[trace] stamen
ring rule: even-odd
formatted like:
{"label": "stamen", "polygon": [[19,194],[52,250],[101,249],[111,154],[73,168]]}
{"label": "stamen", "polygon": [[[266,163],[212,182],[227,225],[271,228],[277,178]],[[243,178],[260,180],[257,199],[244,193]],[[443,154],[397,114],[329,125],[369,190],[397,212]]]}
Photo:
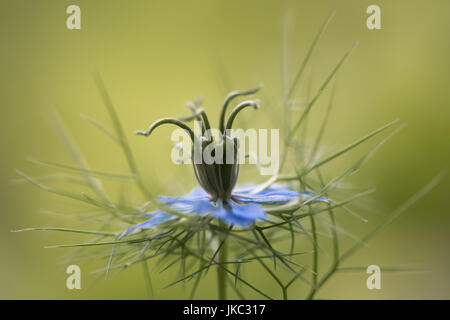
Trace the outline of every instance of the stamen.
{"label": "stamen", "polygon": [[154,122],[149,128],[147,131],[137,131],[136,134],[139,135],[143,135],[147,137],[158,127],[164,124],[172,124],[177,126],[183,129],[188,132],[193,143],[195,142],[197,138],[194,133],[192,129],[187,125],[181,121],[177,119],[173,118],[164,118]]}
{"label": "stamen", "polygon": [[202,112],[204,112],[204,109],[202,108],[200,108],[196,110],[195,109],[192,115],[190,116],[178,118],[175,119],[185,122],[189,122],[195,119],[201,121],[201,119],[200,117]]}
{"label": "stamen", "polygon": [[255,88],[244,91],[234,91],[229,94],[226,98],[223,104],[220,117],[219,126],[219,130],[223,133],[224,133],[225,125],[225,118],[226,110],[230,102],[235,98],[241,96],[250,95],[255,93],[260,90],[263,86],[263,84],[261,84],[256,87]]}
{"label": "stamen", "polygon": [[[176,119],[184,122],[188,122],[193,120],[196,119],[199,121],[202,121],[202,133],[203,135],[206,130],[206,132],[210,132],[211,127],[207,116],[203,108],[198,108],[200,109],[196,110],[194,114],[190,116],[182,118],[178,118]],[[211,137],[208,137],[208,141],[210,138]]]}
{"label": "stamen", "polygon": [[240,111],[247,107],[251,106],[255,107],[253,108],[258,110],[259,106],[256,102],[252,101],[244,101],[234,108],[229,117],[227,122],[226,129],[227,130],[232,128],[232,125],[235,118]]}
{"label": "stamen", "polygon": [[203,111],[202,110],[201,115],[203,121],[204,131],[208,133],[206,138],[209,140],[211,139],[211,129],[209,121],[207,116],[205,112]]}

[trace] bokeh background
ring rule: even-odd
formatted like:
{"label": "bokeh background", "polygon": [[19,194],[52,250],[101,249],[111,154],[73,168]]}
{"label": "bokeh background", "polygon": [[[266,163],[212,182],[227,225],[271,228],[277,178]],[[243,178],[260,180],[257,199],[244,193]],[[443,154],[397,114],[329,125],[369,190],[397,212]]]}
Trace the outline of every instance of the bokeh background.
{"label": "bokeh background", "polygon": [[[100,71],[113,100],[141,169],[150,187],[168,194],[179,194],[195,185],[191,169],[184,166],[175,166],[170,160],[170,129],[163,129],[150,140],[134,138],[133,130],[146,128],[156,118],[186,114],[184,102],[202,96],[211,118],[218,117],[220,103],[228,90],[249,88],[261,82],[266,85],[260,96],[263,115],[245,114],[242,123],[258,127],[268,126],[281,95],[280,58],[282,19],[288,11],[296,18],[292,41],[292,70],[296,69],[323,20],[335,8],[337,13],[315,51],[309,72],[313,92],[355,39],[361,42],[338,74],[335,104],[324,141],[329,153],[397,117],[408,125],[391,139],[350,182],[357,189],[376,187],[377,191],[361,204],[359,213],[369,219],[367,225],[358,221],[342,222],[342,226],[356,235],[362,235],[448,165],[450,157],[450,98],[448,83],[450,72],[449,1],[398,0],[394,1],[218,1],[110,1],[44,1],[2,0],[0,6],[1,64],[0,83],[1,110],[0,145],[2,152],[0,171],[0,299],[58,299],[102,298],[145,299],[146,291],[139,267],[133,267],[112,279],[104,280],[88,273],[93,267],[82,264],[82,290],[67,290],[65,286],[68,249],[43,249],[45,245],[71,243],[85,239],[75,235],[37,232],[11,233],[13,229],[38,226],[72,226],[71,222],[42,210],[77,212],[76,204],[44,192],[30,185],[14,183],[16,167],[33,176],[52,173],[54,169],[38,166],[25,160],[29,155],[68,164],[72,161],[46,119],[49,111],[56,109],[70,130],[91,167],[104,171],[125,172],[126,163],[116,146],[79,115],[87,114],[110,128],[111,124],[92,78],[92,70]],[[427,271],[411,273],[382,273],[382,290],[367,290],[365,272],[337,274],[323,289],[317,297],[363,299],[450,299],[450,181],[447,176],[442,183],[346,263],[351,266],[382,265],[416,267]],[[179,287],[162,290],[174,274],[155,274],[153,278],[158,298],[185,298]],[[327,179],[339,173],[369,149],[361,148],[326,168]],[[82,30],[66,29],[66,7],[74,3],[81,7]],[[382,29],[370,31],[366,26],[366,7],[377,3],[381,8]],[[329,95],[327,91],[308,125],[318,126]],[[215,298],[215,290],[206,284],[201,287],[197,298]],[[290,293],[291,298],[302,298],[305,292],[300,282]],[[117,198],[127,187],[111,185],[108,191]],[[261,274],[261,285],[269,290],[276,286]]]}

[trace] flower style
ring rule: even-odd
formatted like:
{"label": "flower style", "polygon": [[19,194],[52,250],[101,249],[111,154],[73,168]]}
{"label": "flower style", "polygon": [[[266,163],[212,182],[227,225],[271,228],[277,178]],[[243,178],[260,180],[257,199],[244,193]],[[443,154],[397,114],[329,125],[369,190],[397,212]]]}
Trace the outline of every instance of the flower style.
{"label": "flower style", "polygon": [[[263,206],[284,205],[301,199],[316,202],[331,202],[326,197],[314,197],[311,191],[298,192],[292,190],[286,185],[274,184],[262,190],[252,185],[235,188],[239,172],[238,149],[238,138],[230,136],[232,125],[237,114],[245,108],[251,106],[256,109],[259,107],[257,103],[249,100],[240,103],[231,111],[225,126],[225,116],[227,107],[234,98],[256,93],[261,87],[260,86],[246,91],[236,91],[229,94],[224,101],[220,117],[219,127],[220,139],[212,137],[209,121],[203,109],[196,106],[192,106],[193,115],[185,118],[163,118],[153,123],[147,131],[139,131],[135,134],[149,136],[157,126],[165,124],[173,124],[185,130],[189,135],[192,141],[192,161],[196,178],[201,188],[196,188],[184,197],[179,198],[173,197],[160,196],[159,200],[163,206],[170,210],[157,210],[144,215],[151,219],[125,230],[120,237],[145,229],[154,227],[173,220],[180,219],[180,215],[173,214],[169,211],[174,211],[184,214],[210,215],[230,225],[235,225],[245,227],[249,226],[257,220],[266,220],[266,212]],[[213,152],[221,161],[211,163],[200,158],[202,150],[213,147]],[[201,136],[196,135],[186,122],[197,119],[201,124]]]}

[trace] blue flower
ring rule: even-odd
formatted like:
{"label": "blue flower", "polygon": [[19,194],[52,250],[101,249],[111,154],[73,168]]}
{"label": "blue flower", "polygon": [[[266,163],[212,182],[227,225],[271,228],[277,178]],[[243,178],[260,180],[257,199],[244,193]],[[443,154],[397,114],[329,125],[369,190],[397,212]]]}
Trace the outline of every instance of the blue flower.
{"label": "blue flower", "polygon": [[[236,188],[230,199],[220,199],[213,201],[209,195],[201,188],[197,188],[182,198],[160,196],[159,201],[172,210],[185,214],[210,215],[228,224],[246,227],[258,220],[266,221],[266,213],[263,205],[284,205],[299,199],[306,201],[313,198],[313,193],[309,191],[299,192],[290,190],[286,185],[281,185],[275,184],[264,190],[254,193],[255,187],[251,186]],[[152,228],[161,224],[179,219],[181,217],[159,210],[145,214],[151,219],[136,225],[123,232],[120,237],[130,233],[137,232],[143,229]],[[324,197],[319,197],[311,201],[316,202],[325,202],[329,204],[330,200]]]}
{"label": "blue flower", "polygon": [[[195,176],[201,188],[195,189],[183,198],[165,197],[159,197],[160,202],[172,212],[174,211],[184,214],[210,215],[226,223],[245,227],[251,225],[257,220],[266,220],[265,205],[284,205],[301,198],[314,202],[321,201],[330,202],[325,197],[314,197],[312,193],[308,191],[302,193],[290,190],[286,185],[273,185],[261,191],[257,191],[254,186],[235,188],[239,171],[239,139],[231,134],[232,126],[237,114],[249,107],[258,108],[258,103],[249,100],[239,103],[230,113],[226,123],[225,118],[227,108],[232,100],[237,97],[256,93],[260,87],[244,91],[236,91],[229,94],[223,103],[219,121],[219,129],[220,137],[214,138],[211,134],[211,127],[205,111],[197,106],[192,106],[193,115],[183,118],[163,118],[153,123],[147,131],[137,131],[138,135],[148,136],[158,127],[165,124],[177,125],[188,133],[192,142],[192,160]],[[124,231],[121,236],[144,229],[153,227],[181,218],[177,215],[160,210],[145,214],[151,218]],[[214,162],[204,160],[201,156],[206,148],[214,150]],[[193,120],[200,122],[201,131],[198,135],[185,123]],[[219,161],[215,161],[217,156]]]}

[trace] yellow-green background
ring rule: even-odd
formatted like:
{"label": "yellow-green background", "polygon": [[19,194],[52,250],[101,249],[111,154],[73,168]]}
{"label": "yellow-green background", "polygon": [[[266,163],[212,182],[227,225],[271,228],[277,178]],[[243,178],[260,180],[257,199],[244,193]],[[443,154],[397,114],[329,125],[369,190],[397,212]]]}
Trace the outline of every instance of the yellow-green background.
{"label": "yellow-green background", "polygon": [[[297,68],[317,29],[332,9],[338,10],[312,59],[314,91],[354,40],[361,41],[338,75],[336,102],[324,142],[333,151],[397,117],[408,125],[382,148],[352,181],[352,185],[361,189],[375,186],[378,190],[362,207],[360,213],[369,219],[369,223],[352,222],[345,227],[354,234],[361,235],[449,164],[450,105],[449,82],[450,70],[449,1],[384,1],[218,1],[99,1],[44,1],[2,0],[0,6],[0,95],[1,99],[0,230],[0,298],[145,298],[146,294],[140,267],[130,269],[111,280],[101,280],[93,284],[95,278],[82,268],[82,291],[70,291],[65,288],[65,258],[70,251],[63,249],[43,249],[45,245],[75,242],[86,238],[66,234],[44,233],[10,233],[12,229],[36,226],[53,226],[58,220],[41,213],[41,209],[65,208],[77,210],[74,204],[43,192],[30,185],[14,185],[9,181],[17,177],[13,168],[18,168],[33,176],[54,171],[31,164],[24,159],[29,155],[70,164],[70,159],[45,118],[49,110],[56,109],[69,127],[92,168],[107,171],[125,172],[126,164],[116,147],[97,130],[79,117],[79,113],[88,114],[110,127],[110,123],[92,79],[93,69],[100,71],[110,92],[148,185],[156,185],[166,193],[179,194],[194,185],[191,169],[170,163],[169,129],[164,129],[149,140],[136,138],[132,131],[143,128],[159,117],[186,114],[183,103],[201,94],[212,119],[217,118],[219,105],[228,89],[245,89],[263,81],[265,87],[261,96],[263,109],[276,108],[280,95],[280,64],[281,20],[287,10],[295,16],[292,68]],[[450,232],[450,184],[447,176],[440,185],[348,262],[348,265],[369,265],[412,266],[429,270],[423,273],[383,274],[381,291],[369,291],[365,285],[366,273],[338,274],[317,296],[329,298],[450,298]],[[366,9],[371,3],[381,6],[382,30],[369,31],[366,27]],[[80,5],[82,13],[82,30],[66,29],[66,7],[71,4]],[[327,169],[328,177],[339,173],[361,154],[355,151]],[[157,298],[184,298],[180,287],[157,291]],[[251,115],[247,112],[244,123],[256,127],[264,127],[268,117]],[[154,273],[155,288],[161,288],[170,281],[170,275]],[[198,298],[215,298],[212,285],[201,286]],[[269,290],[276,285],[261,274],[259,283]],[[289,293],[292,298],[302,298],[300,284]],[[310,126],[318,126],[320,116],[318,112]],[[324,108],[328,94],[317,108]],[[120,190],[111,188],[112,197]]]}

